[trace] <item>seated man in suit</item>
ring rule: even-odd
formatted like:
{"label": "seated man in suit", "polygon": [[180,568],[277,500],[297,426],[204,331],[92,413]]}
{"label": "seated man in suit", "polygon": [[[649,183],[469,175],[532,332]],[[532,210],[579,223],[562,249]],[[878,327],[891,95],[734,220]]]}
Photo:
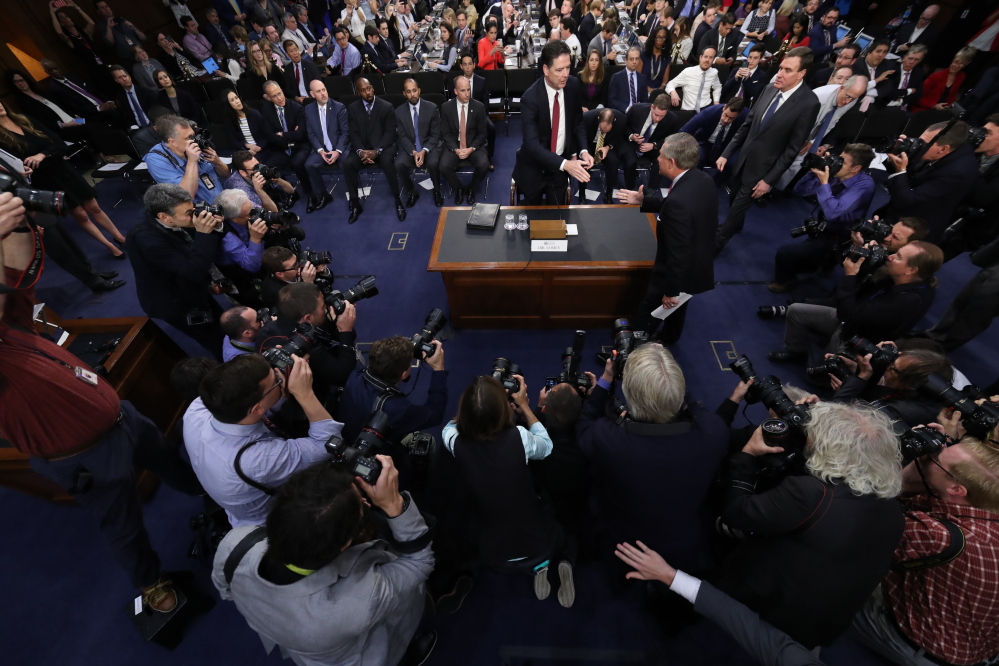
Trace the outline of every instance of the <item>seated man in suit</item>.
{"label": "seated man in suit", "polygon": [[607,62],[604,63],[605,67],[616,63],[617,52],[612,48],[617,42],[616,33],[619,26],[616,20],[609,19],[603,22],[599,33],[594,36],[590,41],[587,48],[587,54],[591,50],[596,50],[604,56]]}
{"label": "seated man in suit", "polygon": [[648,99],[649,80],[646,75],[638,71],[641,60],[642,50],[633,46],[628,50],[626,60],[626,69],[615,73],[610,80],[608,94],[608,106],[626,113],[634,104],[646,103]]}
{"label": "seated man in suit", "polygon": [[922,97],[925,72],[921,65],[927,53],[927,48],[921,44],[915,44],[908,49],[902,58],[900,67],[896,67],[895,71],[876,86],[877,94],[875,101],[876,108],[899,107],[904,111],[908,111],[909,107]]}
{"label": "seated man in suit", "polygon": [[395,162],[396,170],[404,186],[410,193],[406,203],[407,207],[412,207],[419,198],[418,188],[414,187],[409,169],[416,167],[428,169],[433,186],[434,200],[438,207],[442,206],[443,200],[440,190],[441,124],[439,112],[436,105],[420,98],[421,91],[414,78],[407,78],[404,82],[403,92],[408,101],[395,110],[397,125],[397,144],[400,150]]}
{"label": "seated man in suit", "polygon": [[738,47],[743,37],[743,33],[735,28],[735,17],[731,14],[721,14],[715,22],[714,27],[703,35],[699,41],[697,52],[699,56],[707,48],[714,48],[716,52],[713,64],[720,66],[732,66],[738,53]]}
{"label": "seated man in suit", "polygon": [[264,85],[264,102],[259,109],[264,121],[263,126],[267,147],[258,154],[260,161],[272,167],[293,169],[309,202],[306,212],[313,212],[316,199],[305,163],[312,151],[308,138],[306,117],[303,107],[295,101],[288,100],[281,86],[276,81],[267,81]]}
{"label": "seated man in suit", "polygon": [[860,46],[856,44],[846,44],[839,52],[833,65],[817,70],[808,82],[809,86],[814,89],[831,83],[830,79],[837,70],[844,67],[851,68],[854,66],[862,50]]}
{"label": "seated man in suit", "polygon": [[379,49],[381,38],[378,29],[371,25],[366,25],[364,29],[365,42],[362,49],[362,59],[366,56],[375,67],[383,74],[389,73],[400,67],[395,59],[385,57],[385,53]]}
{"label": "seated man in suit", "polygon": [[349,223],[355,222],[363,210],[358,198],[359,172],[362,168],[379,168],[384,172],[395,201],[397,216],[400,221],[405,220],[406,212],[401,200],[398,179],[394,164],[396,152],[396,116],[392,104],[375,96],[374,88],[368,79],[362,77],[356,80],[356,88],[361,99],[352,103],[347,110],[350,137],[351,151],[345,158],[343,167],[349,190]]}
{"label": "seated man in suit", "polygon": [[361,54],[355,46],[349,42],[350,35],[348,30],[342,26],[335,26],[333,31],[335,43],[333,52],[327,61],[327,65],[334,75],[340,75],[353,77],[360,73],[362,62]]}
{"label": "seated man in suit", "polygon": [[840,14],[840,8],[833,6],[826,5],[820,21],[816,21],[808,35],[809,39],[808,47],[812,49],[813,60],[817,63],[825,63],[837,49],[844,47],[852,40],[849,34],[836,41],[836,27]]}
{"label": "seated man in suit", "polygon": [[[478,101],[488,110],[489,100],[489,92],[484,77],[475,74],[475,59],[471,53],[461,53],[459,61],[460,71],[469,81],[471,99]],[[487,140],[488,146],[487,151],[489,164],[488,168],[489,172],[494,170],[492,159],[494,153],[496,133],[494,124],[486,113]]]}
{"label": "seated man in suit", "polygon": [[[312,150],[304,164],[311,186],[312,196],[309,201],[307,212],[321,209],[332,202],[332,196],[326,191],[320,169],[334,169],[350,147],[347,111],[343,105],[335,100],[330,99],[324,83],[320,80],[310,82],[310,94],[317,102],[304,108],[305,113],[308,137]],[[356,189],[353,194],[356,198]]]}
{"label": "seated man in suit", "polygon": [[[718,72],[712,65],[716,51],[713,46],[709,46],[701,52],[697,67],[687,67],[677,76],[667,83],[665,89],[673,106],[680,106],[683,110],[698,112],[703,108],[710,106],[720,100],[722,86],[719,79]],[[677,87],[682,90],[682,99],[676,92]]]}
{"label": "seated man in suit", "polygon": [[379,39],[377,43],[376,48],[382,60],[386,62],[392,62],[398,67],[405,67],[409,62],[405,59],[410,55],[408,52],[398,53],[390,36],[388,19],[378,16],[375,20],[375,26],[378,30]]}
{"label": "seated man in suit", "polygon": [[65,111],[77,118],[83,118],[90,122],[100,122],[113,125],[121,124],[116,109],[116,104],[112,101],[106,101],[92,90],[84,81],[75,75],[63,73],[60,66],[52,60],[45,59],[41,61],[41,65],[50,78],[49,95],[56,104]]}
{"label": "seated man in suit", "polygon": [[142,128],[151,124],[147,114],[157,103],[157,95],[149,90],[133,84],[132,80],[125,68],[119,65],[114,65],[110,70],[113,78],[121,87],[115,103],[121,117],[122,125],[127,128],[135,126]]}
{"label": "seated man in suit", "polygon": [[[542,51],[543,76],[527,89],[521,99],[523,142],[517,156],[513,177],[524,196],[526,205],[540,205],[543,196],[550,205],[564,205],[569,175],[584,183],[590,179],[588,170],[594,163],[587,147],[578,77],[570,76],[571,54],[567,45],[560,40],[546,43]],[[635,59],[641,53],[635,49]]]}
{"label": "seated man in suit", "polygon": [[722,86],[720,99],[731,99],[736,96],[745,99],[747,106],[751,106],[757,97],[767,84],[769,78],[766,70],[758,65],[766,52],[764,44],[758,43],[751,47],[746,64],[739,68],[731,70],[727,82]]}
{"label": "seated man in suit", "polygon": [[[585,131],[588,142],[588,151],[593,157],[595,165],[604,164],[605,190],[603,200],[604,204],[611,204],[612,191],[616,188],[621,152],[631,149],[632,145],[625,140],[626,121],[622,113],[613,109],[606,108],[589,110],[583,114]],[[585,203],[586,184],[581,182],[579,188],[580,203]]]}
{"label": "seated man in suit", "polygon": [[667,137],[680,130],[679,118],[669,110],[669,101],[667,95],[660,95],[650,104],[640,104],[633,106],[627,114],[626,121],[628,144],[621,146],[621,159],[625,174],[626,185],[630,190],[635,188],[638,159],[642,158],[652,162],[649,171],[649,188],[658,188],[660,181],[660,170],[654,165],[659,155],[659,151]]}
{"label": "seated man in suit", "polygon": [[[440,116],[442,151],[440,158],[440,171],[453,189],[456,205],[461,205],[466,198],[469,205],[474,205],[477,189],[488,170],[488,158],[485,154],[486,142],[486,109],[480,102],[472,98],[469,79],[462,75],[454,79],[454,97],[442,106]],[[457,177],[456,170],[461,167],[474,169],[469,188],[463,188]]]}
{"label": "seated man in suit", "polygon": [[878,95],[877,86],[895,73],[899,68],[899,64],[894,61],[890,61],[886,59],[891,43],[885,39],[878,39],[871,43],[866,56],[853,65],[854,73],[868,77],[868,90],[863,103],[864,110],[871,104]]}
{"label": "seated man in suit", "polygon": [[895,35],[895,51],[901,58],[910,53],[912,48],[918,45],[927,49],[932,48],[942,33],[942,27],[933,22],[940,10],[940,5],[934,4],[926,7],[920,15],[918,21],[904,24],[897,31]]}
{"label": "seated man in suit", "polygon": [[697,140],[700,147],[700,155],[699,168],[711,170],[715,175],[716,183],[722,182],[724,176],[715,169],[715,163],[748,116],[749,110],[743,98],[733,97],[725,104],[714,105],[703,110],[688,121],[679,131],[690,134]]}
{"label": "seated man in suit", "polygon": [[302,54],[296,42],[292,40],[286,40],[283,45],[291,62],[285,67],[284,80],[286,94],[300,104],[308,104],[311,100],[309,92],[312,81],[321,79],[319,69],[311,59],[303,59]]}

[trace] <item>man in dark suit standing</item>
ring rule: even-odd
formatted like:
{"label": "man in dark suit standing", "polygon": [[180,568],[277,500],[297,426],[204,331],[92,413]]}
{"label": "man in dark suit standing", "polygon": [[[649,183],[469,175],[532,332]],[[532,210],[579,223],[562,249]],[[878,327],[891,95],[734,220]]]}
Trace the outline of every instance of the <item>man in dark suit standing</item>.
{"label": "man in dark suit standing", "polygon": [[749,110],[742,98],[734,97],[725,104],[719,104],[706,108],[689,120],[679,131],[693,136],[700,146],[700,156],[699,167],[714,169],[717,161],[749,115]]}
{"label": "man in dark suit standing", "polygon": [[[454,97],[441,107],[441,131],[443,147],[440,159],[440,170],[453,189],[456,205],[460,205],[467,199],[468,205],[474,205],[477,189],[488,170],[488,158],[485,154],[486,142],[486,109],[481,103],[472,98],[469,80],[463,74],[454,79]],[[473,174],[470,186],[466,190],[457,178],[456,170],[460,167],[473,167]]]}
{"label": "man in dark suit standing", "polygon": [[[632,148],[625,138],[626,118],[621,112],[614,109],[605,108],[591,110],[583,113],[585,133],[588,143],[588,151],[593,156],[595,165],[604,164],[605,190],[603,203],[611,204],[612,191],[616,188],[621,153]],[[586,184],[581,181],[579,196],[580,202],[585,203]]]}
{"label": "man in dark suit standing", "polygon": [[347,110],[350,137],[351,151],[345,158],[343,168],[348,185],[350,201],[348,223],[354,223],[363,211],[358,197],[359,169],[376,167],[383,170],[391,192],[395,200],[397,216],[400,221],[405,220],[406,211],[401,200],[398,179],[394,164],[396,152],[396,115],[392,104],[375,96],[373,87],[368,79],[362,77],[356,80],[355,86],[361,99],[351,104]]}
{"label": "man in dark suit standing", "polygon": [[669,99],[667,95],[659,95],[652,104],[638,104],[631,107],[626,116],[627,143],[621,146],[621,160],[625,175],[626,186],[630,189],[634,188],[637,176],[637,162],[640,157],[650,160],[649,188],[659,188],[660,173],[655,164],[659,155],[659,151],[667,137],[679,131],[680,127],[679,119],[669,108]]}
{"label": "man in dark suit standing", "polygon": [[587,148],[578,78],[571,76],[571,54],[567,45],[560,39],[546,44],[542,51],[543,76],[527,89],[521,99],[523,142],[517,156],[513,177],[524,196],[526,205],[540,205],[543,196],[549,205],[564,205],[569,175],[584,183],[590,180],[588,169],[593,166],[593,159]]}
{"label": "man in dark suit standing", "polygon": [[751,47],[745,66],[732,69],[726,82],[722,88],[720,100],[729,100],[735,97],[744,99],[747,106],[751,105],[765,88],[769,79],[768,73],[764,68],[759,66],[762,58],[765,54],[767,48],[762,44],[757,44]]}
{"label": "man in dark suit standing", "polygon": [[[488,112],[489,105],[489,91],[484,77],[475,73],[475,59],[471,53],[462,53],[459,57],[460,72],[469,80],[471,99],[479,101]],[[496,132],[494,124],[486,112],[487,146],[487,152],[489,164],[488,170],[493,171],[492,157],[494,153]]]}
{"label": "man in dark suit standing", "polygon": [[[320,169],[334,169],[350,147],[347,111],[342,104],[330,98],[323,82],[320,80],[310,83],[310,94],[317,102],[304,108],[308,137],[312,150],[303,164],[310,181],[313,198],[309,199],[307,212],[321,209],[332,202],[332,196],[326,192]],[[356,197],[356,184],[353,196]]]}
{"label": "man in dark suit standing", "polygon": [[[807,47],[790,49],[782,62],[773,86],[766,88],[760,96],[748,117],[715,164],[720,172],[730,168],[732,198],[727,219],[718,232],[716,248],[719,253],[731,237],[743,229],[746,212],[753,200],[766,194],[790,165],[804,144],[819,112],[820,102],[803,82],[807,67],[811,64],[811,51]],[[728,167],[728,161],[737,150],[740,154],[734,165]]]}
{"label": "man in dark suit standing", "polygon": [[424,166],[428,171],[433,185],[434,201],[438,207],[442,206],[443,200],[440,190],[440,176],[439,163],[441,156],[441,139],[440,116],[436,105],[420,98],[421,91],[414,78],[407,78],[404,82],[403,92],[408,101],[395,110],[397,125],[397,142],[399,153],[395,161],[395,167],[399,177],[405,187],[410,193],[406,203],[406,207],[412,207],[419,198],[419,191],[413,184],[409,169]]}
{"label": "man in dark suit standing", "polygon": [[643,73],[638,71],[642,53],[639,48],[633,46],[628,50],[626,60],[626,69],[617,72],[611,77],[608,90],[608,106],[626,113],[634,104],[640,104],[648,102],[649,78]]}
{"label": "man in dark suit standing", "polygon": [[283,45],[287,54],[291,61],[285,66],[284,79],[286,94],[300,104],[306,104],[310,102],[310,84],[314,81],[322,79],[319,70],[311,59],[304,59],[296,42],[290,39],[285,41]]}
{"label": "man in dark suit standing", "polygon": [[276,81],[269,81],[264,84],[264,103],[259,107],[264,123],[263,129],[267,145],[258,155],[258,159],[263,163],[276,168],[292,167],[308,201],[306,211],[311,214],[316,208],[316,204],[323,198],[318,198],[312,186],[312,180],[305,165],[308,158],[313,152],[308,137],[306,115],[303,107],[295,101],[288,100],[281,86]]}
{"label": "man in dark suit standing", "polygon": [[837,41],[836,36],[836,24],[839,18],[840,11],[837,7],[833,6],[828,8],[822,16],[821,21],[815,24],[809,34],[809,46],[812,50],[814,62],[825,63],[833,52],[849,43],[850,39],[848,35]]}
{"label": "man in dark suit standing", "polygon": [[660,152],[657,166],[661,175],[673,181],[666,199],[650,187],[650,192],[625,190],[619,193],[621,203],[641,206],[642,212],[658,212],[657,232],[657,252],[649,287],[632,322],[636,330],[654,332],[656,323],[650,312],[662,305],[668,310],[677,309],[666,317],[658,337],[664,344],[671,344],[680,339],[688,303],[679,303],[680,294],[698,294],[714,289],[713,261],[715,228],[718,215],[717,188],[711,177],[696,168],[701,153],[696,138],[684,132],[667,137]]}
{"label": "man in dark suit standing", "polygon": [[151,123],[147,114],[153,106],[157,104],[157,95],[148,89],[134,85],[128,72],[121,65],[115,65],[110,69],[113,79],[122,87],[117,95],[115,103],[121,117],[122,125],[127,128],[134,126],[141,128],[145,127]]}
{"label": "man in dark suit standing", "polygon": [[738,47],[743,37],[743,33],[735,28],[735,17],[731,14],[724,14],[717,19],[713,28],[704,34],[698,43],[697,54],[701,54],[706,48],[716,48],[716,54],[714,64],[718,66],[729,66],[733,64],[738,53]]}
{"label": "man in dark suit standing", "polygon": [[901,59],[901,66],[893,65],[896,70],[876,86],[877,94],[875,101],[876,107],[880,109],[889,106],[898,106],[904,111],[921,98],[925,73],[921,65],[927,53],[927,48],[921,44],[917,44],[910,47]]}

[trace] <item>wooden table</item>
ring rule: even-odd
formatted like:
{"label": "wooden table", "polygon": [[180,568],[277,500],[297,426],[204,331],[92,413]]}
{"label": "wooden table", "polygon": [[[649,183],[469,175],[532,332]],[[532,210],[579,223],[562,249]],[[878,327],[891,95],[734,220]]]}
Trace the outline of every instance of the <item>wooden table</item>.
{"label": "wooden table", "polygon": [[[656,251],[655,217],[632,206],[502,207],[496,228],[488,231],[466,229],[469,207],[448,207],[441,210],[427,271],[442,273],[450,308],[450,322],[457,328],[539,328],[544,329],[609,327],[615,318],[632,316],[647,288]],[[568,253],[530,253],[529,231],[507,231],[502,228],[506,212],[527,212],[531,219],[563,219],[578,226],[579,236],[570,236]]]}

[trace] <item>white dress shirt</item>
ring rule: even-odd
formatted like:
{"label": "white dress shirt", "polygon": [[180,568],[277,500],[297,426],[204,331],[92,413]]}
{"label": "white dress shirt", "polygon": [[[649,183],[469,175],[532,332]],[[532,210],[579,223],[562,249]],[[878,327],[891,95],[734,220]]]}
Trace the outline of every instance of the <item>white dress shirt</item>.
{"label": "white dress shirt", "polygon": [[797,91],[802,85],[802,81],[798,81],[800,82],[792,88],[786,92],[780,93],[781,97],[775,110],[775,112],[787,101],[789,97]]}
{"label": "white dress shirt", "polygon": [[[668,83],[665,89],[667,93],[673,93],[678,88],[682,88],[682,102],[681,109],[686,110],[697,110],[698,93],[699,89],[701,93],[699,108],[703,109],[713,104],[711,99],[720,100],[722,86],[716,69],[711,67],[705,71],[698,67],[687,67],[676,77]],[[704,87],[701,86],[702,76],[704,76]]]}

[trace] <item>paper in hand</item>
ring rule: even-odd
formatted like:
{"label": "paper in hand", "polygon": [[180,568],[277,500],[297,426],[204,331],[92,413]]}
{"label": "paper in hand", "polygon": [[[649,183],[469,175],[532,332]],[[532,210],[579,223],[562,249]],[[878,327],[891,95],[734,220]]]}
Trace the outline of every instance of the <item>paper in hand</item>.
{"label": "paper in hand", "polygon": [[682,292],[677,296],[678,304],[672,308],[668,309],[661,305],[654,310],[651,314],[652,317],[663,320],[678,310],[681,305],[682,305],[692,298],[692,295]]}

